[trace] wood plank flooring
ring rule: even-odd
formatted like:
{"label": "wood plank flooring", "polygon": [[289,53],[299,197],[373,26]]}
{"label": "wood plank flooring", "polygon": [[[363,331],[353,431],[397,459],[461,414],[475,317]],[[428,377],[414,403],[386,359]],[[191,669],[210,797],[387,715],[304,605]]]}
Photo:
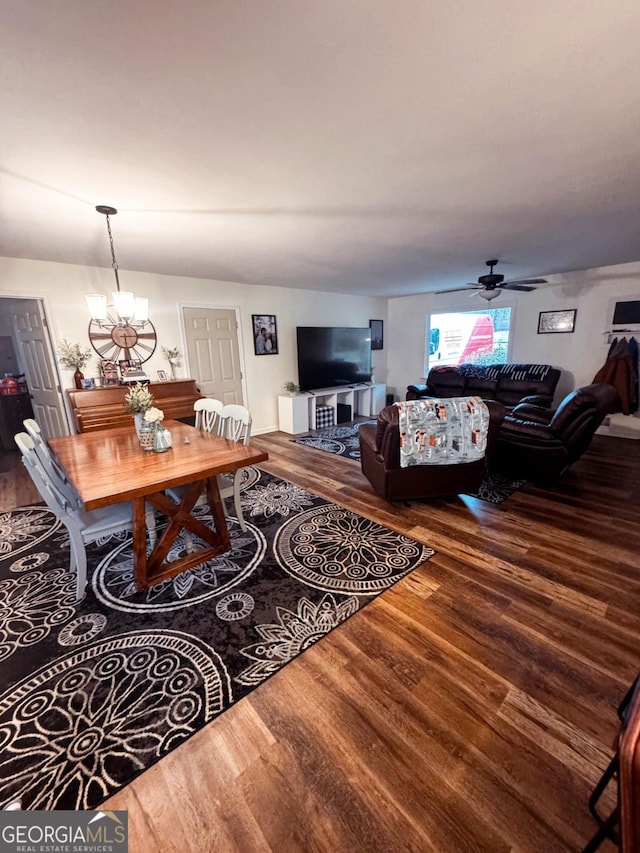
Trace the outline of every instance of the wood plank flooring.
{"label": "wood plank flooring", "polygon": [[[265,469],[435,548],[437,555],[109,800],[106,809],[128,809],[131,853],[154,851],[368,851],[522,851],[579,851],[597,828],[586,807],[589,794],[610,758],[617,730],[616,707],[640,668],[640,442],[597,435],[589,451],[555,488],[528,485],[499,506],[462,496],[407,505],[386,503],[375,496],[356,462],[294,444],[286,434],[275,432],[251,440],[271,455]],[[13,493],[0,476],[0,502]],[[603,852],[616,849],[606,841]]]}

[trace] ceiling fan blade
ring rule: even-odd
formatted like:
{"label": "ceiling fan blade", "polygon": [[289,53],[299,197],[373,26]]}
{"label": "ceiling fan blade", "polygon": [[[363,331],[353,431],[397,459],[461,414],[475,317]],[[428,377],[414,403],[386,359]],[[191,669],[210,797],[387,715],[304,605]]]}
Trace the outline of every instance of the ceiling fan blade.
{"label": "ceiling fan blade", "polygon": [[518,285],[525,285],[542,284],[547,283],[547,280],[543,278],[533,278],[529,279],[525,279],[511,280],[504,283],[507,285],[515,284]]}
{"label": "ceiling fan blade", "polygon": [[534,291],[538,288],[532,286],[522,285],[524,284],[506,283],[502,283],[501,287],[516,291],[520,291],[529,292]]}
{"label": "ceiling fan blade", "polygon": [[466,286],[462,287],[444,290],[438,291],[434,291],[434,294],[442,294],[449,293],[466,291],[470,289],[483,289],[481,285],[473,284],[467,284]]}

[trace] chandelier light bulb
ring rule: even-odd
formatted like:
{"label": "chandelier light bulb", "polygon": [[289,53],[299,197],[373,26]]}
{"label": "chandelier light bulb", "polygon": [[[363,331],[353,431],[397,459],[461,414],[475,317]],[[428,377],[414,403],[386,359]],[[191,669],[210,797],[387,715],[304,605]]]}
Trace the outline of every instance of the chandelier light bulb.
{"label": "chandelier light bulb", "polygon": [[118,291],[112,293],[113,304],[120,318],[125,321],[128,321],[134,317],[135,298],[133,292],[129,291]]}
{"label": "chandelier light bulb", "polygon": [[86,300],[92,320],[99,321],[105,321],[107,317],[107,297],[103,294],[96,293],[86,294]]}
{"label": "chandelier light bulb", "polygon": [[149,318],[149,298],[137,297],[134,300],[134,311],[133,318],[136,322],[141,323],[147,322]]}

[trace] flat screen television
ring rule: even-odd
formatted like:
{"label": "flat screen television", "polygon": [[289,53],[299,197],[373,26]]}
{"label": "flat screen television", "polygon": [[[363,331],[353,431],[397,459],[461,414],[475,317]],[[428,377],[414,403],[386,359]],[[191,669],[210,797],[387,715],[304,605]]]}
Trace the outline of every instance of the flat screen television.
{"label": "flat screen television", "polygon": [[297,327],[298,381],[302,391],[356,384],[371,381],[371,333],[369,328],[345,327]]}
{"label": "flat screen television", "polygon": [[640,324],[640,301],[635,300],[633,301],[624,301],[616,302],[613,319],[613,325],[628,324]]}

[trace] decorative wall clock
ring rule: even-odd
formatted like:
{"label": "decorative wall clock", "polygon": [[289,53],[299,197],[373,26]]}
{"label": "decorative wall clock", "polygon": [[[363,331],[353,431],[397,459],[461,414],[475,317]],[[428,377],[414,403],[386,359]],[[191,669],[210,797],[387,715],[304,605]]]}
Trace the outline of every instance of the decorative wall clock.
{"label": "decorative wall clock", "polygon": [[117,362],[121,360],[136,360],[144,363],[152,356],[156,348],[157,340],[155,328],[149,320],[127,324],[120,323],[108,311],[106,320],[91,320],[89,324],[89,338],[92,346],[101,359]]}

